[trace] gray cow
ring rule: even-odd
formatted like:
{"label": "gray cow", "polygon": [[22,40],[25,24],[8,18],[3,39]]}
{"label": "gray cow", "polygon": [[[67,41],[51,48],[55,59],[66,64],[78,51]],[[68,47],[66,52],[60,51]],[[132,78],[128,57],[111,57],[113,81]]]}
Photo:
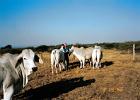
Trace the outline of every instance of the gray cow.
{"label": "gray cow", "polygon": [[36,55],[35,54],[31,49],[25,49],[19,54],[13,54],[7,53],[1,56],[0,59],[0,87],[2,87],[3,91],[3,100],[10,100],[12,99],[12,95],[17,92],[24,87],[25,87],[25,86],[28,82],[28,75],[30,75],[33,71],[37,71],[37,65],[36,67],[35,62],[40,62],[40,58]]}
{"label": "gray cow", "polygon": [[90,60],[90,64],[91,66],[91,61],[92,55],[93,47],[84,48],[84,47],[79,48],[74,46],[75,45],[73,45],[70,50],[78,59],[80,62],[80,68],[84,68],[85,66],[85,62],[86,60]]}
{"label": "gray cow", "polygon": [[92,53],[92,57],[93,69],[96,68],[100,68],[101,66],[101,60],[103,56],[102,49],[100,46],[95,45],[95,46]]}
{"label": "gray cow", "polygon": [[62,50],[61,51],[61,47],[60,49],[56,49],[52,50],[51,55],[51,61],[52,75],[54,72],[54,67],[57,74],[58,73],[57,69],[59,68],[61,72],[63,68],[64,70],[66,67],[64,60],[64,54]]}

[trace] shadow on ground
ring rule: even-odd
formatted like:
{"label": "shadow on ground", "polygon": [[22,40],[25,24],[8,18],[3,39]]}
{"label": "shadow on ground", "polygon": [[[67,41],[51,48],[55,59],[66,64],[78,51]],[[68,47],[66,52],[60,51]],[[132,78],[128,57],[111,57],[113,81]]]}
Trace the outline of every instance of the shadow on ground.
{"label": "shadow on ground", "polygon": [[83,80],[83,77],[80,77],[76,78],[63,80],[56,82],[51,83],[41,87],[34,89],[32,89],[22,94],[17,95],[13,98],[16,100],[38,100],[49,99],[54,98],[64,93],[69,93],[67,92],[71,91],[76,88],[85,86],[90,85],[90,84],[95,82],[95,79],[85,80]]}
{"label": "shadow on ground", "polygon": [[[113,65],[115,63],[112,61],[106,61],[101,63],[101,68],[107,67]],[[70,65],[69,69],[72,69],[78,67],[76,66],[80,67],[80,62],[78,61],[76,62],[70,63]],[[86,66],[88,64],[90,67],[90,62],[86,62]]]}
{"label": "shadow on ground", "polygon": [[112,61],[106,61],[101,63],[102,67],[104,67],[107,66],[105,67],[113,65],[115,63]]}
{"label": "shadow on ground", "polygon": [[69,68],[69,69],[73,69],[77,67],[80,67],[80,62],[78,61],[72,63],[70,63]]}

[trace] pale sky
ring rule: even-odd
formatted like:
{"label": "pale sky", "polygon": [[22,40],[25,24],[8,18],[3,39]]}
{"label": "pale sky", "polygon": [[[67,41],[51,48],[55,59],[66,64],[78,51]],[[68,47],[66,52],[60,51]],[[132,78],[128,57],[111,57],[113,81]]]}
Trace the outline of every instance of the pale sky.
{"label": "pale sky", "polygon": [[140,40],[140,0],[0,0],[0,47],[10,44],[16,47],[29,46],[49,45],[53,45],[60,44],[65,42],[69,44],[76,43],[95,43],[110,42],[114,42],[135,41]]}

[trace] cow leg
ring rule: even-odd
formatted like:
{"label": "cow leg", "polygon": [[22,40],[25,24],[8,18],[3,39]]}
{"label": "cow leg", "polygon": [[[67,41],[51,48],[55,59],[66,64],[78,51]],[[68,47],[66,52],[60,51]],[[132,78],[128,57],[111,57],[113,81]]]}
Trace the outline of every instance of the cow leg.
{"label": "cow leg", "polygon": [[100,55],[98,53],[97,58],[96,66],[99,70],[100,64]]}
{"label": "cow leg", "polygon": [[82,61],[80,59],[80,68],[82,68]]}
{"label": "cow leg", "polygon": [[92,61],[90,59],[90,68],[92,65]]}
{"label": "cow leg", "polygon": [[66,66],[63,62],[62,65],[62,66],[64,70],[66,70]]}
{"label": "cow leg", "polygon": [[85,68],[85,59],[83,59],[83,68]]}
{"label": "cow leg", "polygon": [[3,90],[3,92],[4,96],[2,97],[4,97],[3,100],[11,100],[12,98],[12,94],[13,96],[14,90],[13,85],[10,86],[7,88],[6,89],[4,85]]}
{"label": "cow leg", "polygon": [[101,62],[99,62],[99,66],[101,69]]}
{"label": "cow leg", "polygon": [[95,65],[96,61],[93,61],[93,69],[95,69]]}
{"label": "cow leg", "polygon": [[63,60],[62,65],[63,69],[66,70],[66,60]]}
{"label": "cow leg", "polygon": [[96,54],[94,54],[96,53],[92,54],[92,59],[93,69],[95,69],[96,58]]}
{"label": "cow leg", "polygon": [[98,68],[98,70],[101,66],[99,57],[98,56],[96,64],[96,68]]}
{"label": "cow leg", "polygon": [[59,67],[60,73],[62,70],[62,68],[63,64],[61,63],[60,62]]}
{"label": "cow leg", "polygon": [[55,66],[56,73],[58,73],[57,68],[58,67],[60,66],[58,65],[57,67],[57,63]]}
{"label": "cow leg", "polygon": [[100,69],[99,68],[99,63],[100,62],[96,61],[96,68]]}
{"label": "cow leg", "polygon": [[95,69],[95,66],[94,68],[96,61],[97,60],[93,58],[92,60],[93,64],[93,69]]}

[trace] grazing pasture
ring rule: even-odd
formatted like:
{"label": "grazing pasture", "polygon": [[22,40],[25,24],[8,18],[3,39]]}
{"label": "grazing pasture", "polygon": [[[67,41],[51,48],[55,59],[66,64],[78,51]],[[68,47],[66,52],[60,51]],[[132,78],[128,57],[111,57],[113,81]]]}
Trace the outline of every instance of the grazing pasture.
{"label": "grazing pasture", "polygon": [[135,61],[132,61],[132,54],[130,53],[118,51],[114,49],[110,50],[107,49],[103,50],[102,68],[98,69],[94,69],[90,66],[88,62],[85,67],[85,68],[81,69],[79,68],[80,64],[77,58],[72,55],[70,57],[70,63],[69,70],[64,71],[60,72],[57,74],[52,75],[51,68],[50,53],[48,52],[40,52],[40,56],[41,56],[44,62],[42,65],[38,64],[39,67],[37,72],[33,73],[29,78],[29,82],[25,88],[17,94],[14,95],[14,100],[51,100],[49,99],[56,100],[140,100],[140,55],[135,56],[137,57]]}

